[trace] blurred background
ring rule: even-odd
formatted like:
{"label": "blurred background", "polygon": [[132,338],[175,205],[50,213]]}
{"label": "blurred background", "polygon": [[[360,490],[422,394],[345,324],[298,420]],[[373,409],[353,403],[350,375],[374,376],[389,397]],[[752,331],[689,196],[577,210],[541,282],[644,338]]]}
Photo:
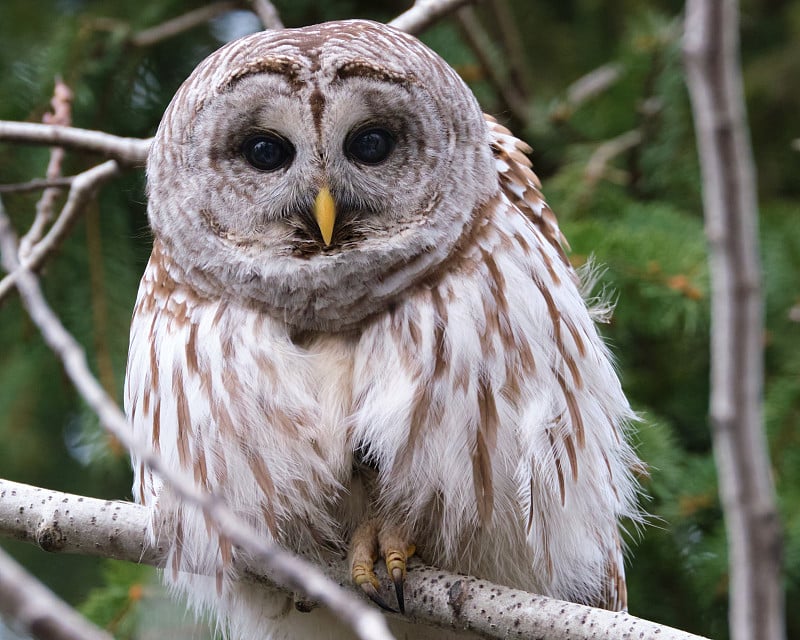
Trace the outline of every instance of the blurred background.
{"label": "blurred background", "polygon": [[[464,19],[447,18],[421,35],[421,39],[447,59],[471,86],[485,109],[532,145],[534,165],[571,246],[571,259],[578,266],[592,256],[604,269],[597,289],[611,294],[617,305],[613,320],[602,330],[617,357],[625,389],[642,419],[634,434],[640,456],[651,466],[643,506],[652,516],[649,526],[628,531],[630,613],[715,638],[727,638],[727,558],[708,424],[709,290],[698,165],[680,49],[683,2],[672,0],[484,0]],[[58,75],[73,91],[72,124],[125,136],[150,137],[175,90],[199,61],[226,41],[261,28],[247,10],[226,11],[200,26],[155,43],[141,37],[144,30],[210,3],[197,0],[144,0],[111,2],[82,0],[1,0],[0,5],[0,119],[42,122]],[[800,90],[800,0],[742,0],[742,64],[759,182],[761,242],[766,298],[766,380],[764,408],[775,482],[785,531],[785,578],[788,604],[800,599]],[[79,399],[13,294],[0,303],[0,478],[103,498],[131,499],[128,454],[101,431],[95,417]],[[89,361],[107,391],[121,401],[131,309],[150,248],[142,171],[138,169],[106,185],[43,273],[47,298],[86,349]],[[2,539],[0,543],[57,592],[123,639],[199,633],[183,613],[161,615],[164,604],[152,568],[80,557],[50,556],[34,548]],[[276,0],[287,27],[351,17],[390,20],[412,3],[396,0]],[[0,144],[0,183],[17,183],[44,176],[50,152],[45,148]],[[20,231],[30,225],[39,193],[5,195],[5,205]],[[72,174],[96,164],[97,158],[68,151],[63,173]],[[800,637],[800,609],[788,606],[788,637]]]}

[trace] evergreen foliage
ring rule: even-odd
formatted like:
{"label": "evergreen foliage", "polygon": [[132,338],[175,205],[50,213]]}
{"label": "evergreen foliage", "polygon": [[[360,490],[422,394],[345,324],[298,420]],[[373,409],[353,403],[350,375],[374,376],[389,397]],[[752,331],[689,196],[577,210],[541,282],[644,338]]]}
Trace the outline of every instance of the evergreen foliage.
{"label": "evergreen foliage", "polygon": [[[534,147],[534,162],[571,246],[576,266],[591,259],[601,267],[596,292],[611,296],[616,305],[612,321],[602,329],[618,359],[624,386],[642,421],[633,427],[641,456],[650,466],[642,505],[651,515],[649,526],[630,530],[629,590],[632,614],[717,638],[726,638],[727,577],[725,539],[708,426],[709,285],[698,164],[680,55],[681,2],[666,0],[644,3],[632,0],[509,0],[525,46],[528,118],[519,122],[493,88],[453,20],[444,21],[423,34],[423,40],[449,60],[470,83],[487,111],[505,120]],[[259,27],[250,14],[240,11],[144,49],[131,46],[130,35],[204,4],[199,0],[144,0],[110,3],[97,0],[3,0],[0,4],[0,119],[39,122],[49,106],[54,77],[59,74],[74,92],[73,124],[136,138],[152,135],[171,96],[197,62],[230,38]],[[762,250],[766,299],[766,371],[764,411],[784,527],[787,602],[800,598],[800,202],[800,152],[791,145],[800,135],[800,0],[743,1],[743,58],[754,149],[759,170]],[[127,454],[105,436],[67,381],[13,294],[0,308],[0,477],[98,497],[131,498]],[[130,316],[138,281],[149,252],[143,173],[135,170],[106,186],[45,270],[46,296],[87,351],[89,362],[108,391],[121,400]],[[88,615],[123,638],[140,637],[141,594],[154,587],[151,569],[83,558],[49,558],[36,549],[3,541],[27,566]],[[286,25],[295,26],[344,17],[392,18],[411,3],[398,0],[276,1]],[[0,183],[22,182],[45,174],[48,149],[0,143]],[[569,85],[608,62],[619,72],[615,82],[577,105],[569,99]],[[14,194],[3,199],[18,229],[28,227],[39,194]],[[507,66],[490,2],[477,11],[493,42],[490,59]],[[64,166],[65,175],[90,167],[97,158],[70,151]],[[599,162],[618,137],[635,130],[639,141]],[[788,637],[800,637],[800,610],[788,607]]]}

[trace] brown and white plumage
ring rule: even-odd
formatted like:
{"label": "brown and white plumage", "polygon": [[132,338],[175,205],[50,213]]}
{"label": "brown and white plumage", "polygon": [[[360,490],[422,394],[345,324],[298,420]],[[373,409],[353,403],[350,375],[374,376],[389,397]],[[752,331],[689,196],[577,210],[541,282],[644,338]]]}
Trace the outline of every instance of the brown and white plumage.
{"label": "brown and white plumage", "polygon": [[[212,54],[184,83],[164,116],[148,160],[149,215],[156,240],[133,313],[125,405],[135,434],[172,464],[193,474],[197,483],[219,495],[267,538],[313,558],[344,552],[359,524],[369,517],[405,533],[426,562],[543,594],[619,610],[627,605],[618,524],[622,517],[636,517],[634,469],[639,463],[623,434],[632,414],[564,249],[564,240],[527,160],[528,147],[482,112],[457,74],[418,40],[385,26],[362,20],[251,35]],[[134,458],[134,495],[153,510],[153,536],[165,519],[175,532],[166,576],[200,607],[214,607],[234,637],[319,638],[323,612],[297,613],[285,597],[234,581],[231,549],[193,508],[182,504]],[[291,141],[292,159],[275,169],[257,171],[241,153],[243,141],[264,130]],[[349,140],[366,126],[379,126],[394,136],[390,154],[378,163],[358,162],[348,152]],[[312,217],[316,195],[328,188],[338,213],[329,244]],[[325,618],[327,638],[350,636]]]}

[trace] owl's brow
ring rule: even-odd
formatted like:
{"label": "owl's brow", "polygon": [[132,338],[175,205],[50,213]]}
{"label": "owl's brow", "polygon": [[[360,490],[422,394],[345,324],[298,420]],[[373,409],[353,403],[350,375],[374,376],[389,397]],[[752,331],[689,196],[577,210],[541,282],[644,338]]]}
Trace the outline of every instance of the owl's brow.
{"label": "owl's brow", "polygon": [[283,76],[291,83],[297,83],[301,69],[301,65],[296,59],[279,57],[266,58],[254,60],[243,65],[232,74],[226,78],[221,87],[222,90],[227,91],[231,89],[237,82],[248,76],[263,73],[270,73]]}
{"label": "owl's brow", "polygon": [[412,73],[403,73],[363,60],[351,60],[341,65],[337,70],[336,77],[341,80],[354,77],[358,77],[376,80],[406,86],[417,82],[416,76]]}

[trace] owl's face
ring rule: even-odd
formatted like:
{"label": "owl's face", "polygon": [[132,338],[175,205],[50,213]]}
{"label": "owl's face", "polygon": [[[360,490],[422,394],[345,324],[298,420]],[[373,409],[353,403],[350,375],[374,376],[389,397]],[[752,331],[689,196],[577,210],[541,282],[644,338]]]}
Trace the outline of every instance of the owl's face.
{"label": "owl's face", "polygon": [[483,116],[472,94],[449,66],[415,38],[374,22],[344,21],[300,29],[259,33],[229,44],[202,63],[177,93],[162,121],[147,163],[152,229],[185,272],[184,277],[205,295],[241,297],[300,329],[346,330],[380,309],[443,262],[470,227],[480,207],[498,188]]}

